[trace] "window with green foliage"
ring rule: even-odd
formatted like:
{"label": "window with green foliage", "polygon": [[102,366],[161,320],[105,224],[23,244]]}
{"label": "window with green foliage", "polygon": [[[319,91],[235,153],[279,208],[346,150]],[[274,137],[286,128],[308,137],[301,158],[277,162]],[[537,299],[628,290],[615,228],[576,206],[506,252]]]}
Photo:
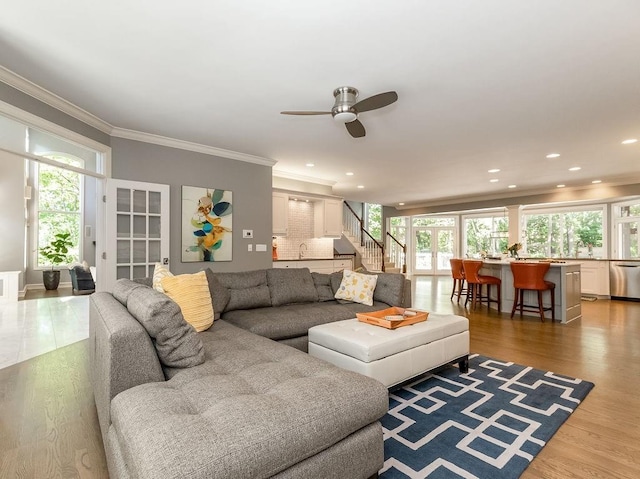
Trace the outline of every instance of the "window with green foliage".
{"label": "window with green foliage", "polygon": [[604,205],[587,209],[564,210],[539,210],[523,214],[523,250],[532,257],[575,257],[602,256],[603,250]]}
{"label": "window with green foliage", "polygon": [[636,200],[632,202],[613,204],[614,224],[615,229],[614,244],[614,257],[621,259],[636,259],[640,258],[640,203]]}
{"label": "window with green foliage", "polygon": [[[69,252],[73,262],[79,261],[80,239],[82,212],[82,176],[78,173],[39,162],[36,166],[37,212],[37,222],[36,226],[38,251],[36,268],[42,268],[50,265],[47,259],[39,253],[40,249],[48,245],[55,237],[57,233],[70,233],[73,246]],[[69,165],[83,168],[83,160],[67,156],[52,154],[42,156]]]}
{"label": "window with green foliage", "polygon": [[366,218],[366,222],[365,227],[374,239],[378,240],[382,240],[382,206],[378,204],[365,204]]}
{"label": "window with green foliage", "polygon": [[429,217],[413,217],[413,226],[417,227],[446,226],[452,227],[455,226],[455,218],[451,217],[444,217],[433,216]]}
{"label": "window with green foliage", "polygon": [[478,216],[473,216],[465,217],[463,221],[465,236],[465,254],[471,257],[476,257],[485,253],[489,255],[498,255],[507,250],[508,244],[508,232],[509,226],[508,217],[503,213],[497,213]]}

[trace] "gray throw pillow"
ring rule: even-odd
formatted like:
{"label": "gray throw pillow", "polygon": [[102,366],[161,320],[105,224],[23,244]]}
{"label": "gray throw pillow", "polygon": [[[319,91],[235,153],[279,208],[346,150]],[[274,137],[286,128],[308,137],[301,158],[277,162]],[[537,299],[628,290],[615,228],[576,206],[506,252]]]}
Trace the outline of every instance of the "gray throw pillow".
{"label": "gray throw pillow", "polygon": [[112,292],[113,297],[119,301],[122,305],[126,307],[128,299],[132,291],[138,288],[148,287],[136,281],[133,281],[129,279],[118,279],[114,285]]}
{"label": "gray throw pillow", "polygon": [[329,274],[314,272],[311,273],[318,296],[318,301],[322,302],[327,301],[334,301],[334,293],[331,287],[331,277]]}
{"label": "gray throw pillow", "polygon": [[127,307],[130,314],[135,317],[144,328],[152,339],[160,361],[165,367],[182,368],[189,368],[203,363],[205,359],[203,343],[194,328],[184,320],[179,306],[166,295],[146,286],[141,286],[132,290],[128,296]]}
{"label": "gray throw pillow", "polygon": [[228,273],[216,273],[216,277],[221,284],[229,290],[230,298],[226,307],[222,312],[226,311],[251,309],[271,306],[271,299],[266,276],[266,270],[257,270],[253,271]]}
{"label": "gray throw pillow", "polygon": [[318,296],[313,278],[308,268],[274,268],[266,271],[272,306],[278,306],[287,304],[317,302]]}
{"label": "gray throw pillow", "polygon": [[383,302],[391,306],[399,306],[403,304],[403,295],[405,278],[402,274],[396,273],[378,273],[378,277],[373,297],[375,301]]}
{"label": "gray throw pillow", "polygon": [[[343,277],[343,271],[339,271],[330,274],[331,289],[334,295],[339,290]],[[344,304],[351,303],[350,301],[342,299],[336,299],[337,303]]]}
{"label": "gray throw pillow", "polygon": [[214,313],[214,318],[215,320],[219,319],[221,314],[227,306],[231,297],[229,290],[218,281],[216,273],[215,273],[208,268],[205,271],[211,296]]}

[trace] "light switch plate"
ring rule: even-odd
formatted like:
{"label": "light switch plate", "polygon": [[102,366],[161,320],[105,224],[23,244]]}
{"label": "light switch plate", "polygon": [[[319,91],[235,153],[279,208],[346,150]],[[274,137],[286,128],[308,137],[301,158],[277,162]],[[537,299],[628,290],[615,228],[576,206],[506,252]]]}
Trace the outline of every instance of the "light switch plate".
{"label": "light switch plate", "polygon": [[253,230],[243,230],[243,238],[245,239],[249,239],[253,238]]}
{"label": "light switch plate", "polygon": [[248,244],[248,252],[252,252],[253,250],[253,246],[252,244]]}
{"label": "light switch plate", "polygon": [[267,245],[265,244],[256,244],[256,251],[259,252],[263,252],[267,251]]}

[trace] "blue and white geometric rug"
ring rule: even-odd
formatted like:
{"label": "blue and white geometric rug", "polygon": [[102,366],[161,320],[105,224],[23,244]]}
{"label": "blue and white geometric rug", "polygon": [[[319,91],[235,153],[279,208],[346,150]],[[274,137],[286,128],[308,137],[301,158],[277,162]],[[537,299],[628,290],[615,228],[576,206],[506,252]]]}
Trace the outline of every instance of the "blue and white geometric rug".
{"label": "blue and white geometric rug", "polygon": [[390,411],[383,417],[385,461],[380,477],[385,479],[406,478],[470,478],[489,479],[518,478],[547,442],[593,388],[593,383],[473,354],[470,358],[469,374],[460,374],[457,367],[450,367],[390,393]]}

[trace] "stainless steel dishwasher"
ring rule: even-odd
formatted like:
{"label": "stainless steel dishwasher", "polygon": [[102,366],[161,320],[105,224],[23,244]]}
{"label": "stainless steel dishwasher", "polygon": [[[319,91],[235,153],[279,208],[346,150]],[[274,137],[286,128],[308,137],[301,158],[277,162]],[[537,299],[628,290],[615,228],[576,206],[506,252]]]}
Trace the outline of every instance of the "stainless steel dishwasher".
{"label": "stainless steel dishwasher", "polygon": [[610,294],[613,299],[617,298],[628,299],[635,299],[640,300],[640,262],[624,261],[610,261]]}

